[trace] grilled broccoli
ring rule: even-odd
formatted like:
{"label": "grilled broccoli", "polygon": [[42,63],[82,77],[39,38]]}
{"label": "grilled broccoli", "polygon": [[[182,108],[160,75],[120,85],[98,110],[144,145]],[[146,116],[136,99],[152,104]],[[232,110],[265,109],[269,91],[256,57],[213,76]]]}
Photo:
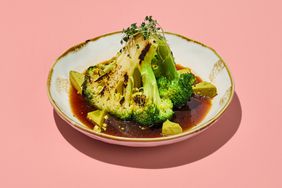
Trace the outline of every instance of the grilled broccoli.
{"label": "grilled broccoli", "polygon": [[172,117],[173,113],[172,109],[173,107],[172,103],[170,99],[162,99],[159,94],[157,83],[151,64],[152,59],[156,54],[157,45],[153,43],[148,43],[149,49],[143,61],[141,61],[139,69],[141,74],[142,80],[142,87],[141,91],[133,95],[133,101],[135,102],[133,110],[133,120],[142,124],[147,125],[158,123],[162,122]]}
{"label": "grilled broccoli", "polygon": [[107,61],[88,68],[85,73],[84,83],[82,85],[82,94],[90,104],[111,114],[123,120],[133,120],[143,125],[151,125],[163,122],[173,116],[173,107],[179,107],[186,103],[192,93],[192,85],[194,81],[193,74],[181,74],[177,72],[172,54],[161,29],[151,17],[145,17],[145,21],[139,26],[133,24],[128,28],[123,31],[124,35],[121,42],[124,46],[113,58]]}

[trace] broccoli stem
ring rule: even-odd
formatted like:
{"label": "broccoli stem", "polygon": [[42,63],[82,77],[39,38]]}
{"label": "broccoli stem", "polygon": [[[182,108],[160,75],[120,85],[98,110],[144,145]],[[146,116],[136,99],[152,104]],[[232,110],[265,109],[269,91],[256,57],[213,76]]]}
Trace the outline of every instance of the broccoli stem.
{"label": "broccoli stem", "polygon": [[150,99],[153,103],[158,105],[160,102],[160,96],[159,94],[157,82],[153,71],[151,65],[151,61],[155,55],[156,53],[156,46],[152,45],[151,45],[149,50],[146,55],[143,61],[141,62],[140,71],[142,78],[144,94],[149,101]]}
{"label": "broccoli stem", "polygon": [[173,56],[169,47],[165,39],[160,39],[156,42],[158,43],[158,47],[157,52],[160,57],[161,61],[159,65],[161,70],[162,70],[162,74],[170,80],[172,80],[176,78],[179,78],[179,75],[176,68]]}

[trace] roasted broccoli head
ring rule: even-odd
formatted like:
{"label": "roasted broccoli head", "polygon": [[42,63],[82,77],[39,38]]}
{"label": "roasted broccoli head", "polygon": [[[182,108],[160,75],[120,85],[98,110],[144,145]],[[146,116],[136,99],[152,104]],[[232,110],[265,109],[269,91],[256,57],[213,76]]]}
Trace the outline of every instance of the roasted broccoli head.
{"label": "roasted broccoli head", "polygon": [[165,121],[173,116],[173,108],[184,106],[192,94],[192,86],[195,79],[193,75],[189,73],[180,74],[176,69],[173,56],[161,29],[158,27],[157,22],[150,17],[146,17],[144,22],[139,26],[133,24],[128,28],[123,31],[124,35],[122,41],[123,47],[112,59],[88,68],[85,73],[84,83],[82,85],[82,94],[90,104],[111,114],[123,120],[132,120],[144,125],[151,125]]}

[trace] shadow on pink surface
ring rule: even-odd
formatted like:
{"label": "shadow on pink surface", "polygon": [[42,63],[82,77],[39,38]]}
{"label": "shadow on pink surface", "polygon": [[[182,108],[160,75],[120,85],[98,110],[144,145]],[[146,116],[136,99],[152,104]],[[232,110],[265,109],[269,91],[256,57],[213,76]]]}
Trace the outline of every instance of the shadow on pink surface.
{"label": "shadow on pink surface", "polygon": [[54,118],[58,129],[66,140],[75,148],[79,151],[92,158],[107,163],[129,167],[142,168],[149,168],[153,169],[174,167],[191,163],[209,156],[223,146],[235,134],[239,127],[242,116],[242,110],[238,95],[235,93],[234,97],[229,107],[220,119],[208,129],[202,133],[192,138],[181,142],[169,145],[149,148],[136,148],[114,145],[101,142],[93,139],[75,130],[57,115],[56,111],[53,111]]}

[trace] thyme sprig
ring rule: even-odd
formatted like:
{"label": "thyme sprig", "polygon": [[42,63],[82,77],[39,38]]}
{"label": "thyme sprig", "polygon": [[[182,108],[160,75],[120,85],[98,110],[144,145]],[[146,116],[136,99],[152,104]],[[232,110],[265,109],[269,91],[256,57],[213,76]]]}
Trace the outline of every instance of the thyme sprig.
{"label": "thyme sprig", "polygon": [[141,34],[144,38],[145,40],[149,38],[150,36],[155,35],[159,37],[159,38],[163,38],[163,31],[161,27],[159,25],[157,21],[152,18],[152,16],[146,16],[144,22],[141,23],[140,26],[137,26],[137,23],[134,23],[130,25],[131,26],[123,30],[123,36],[121,42],[120,40],[121,44],[125,43],[134,38],[135,35]]}

